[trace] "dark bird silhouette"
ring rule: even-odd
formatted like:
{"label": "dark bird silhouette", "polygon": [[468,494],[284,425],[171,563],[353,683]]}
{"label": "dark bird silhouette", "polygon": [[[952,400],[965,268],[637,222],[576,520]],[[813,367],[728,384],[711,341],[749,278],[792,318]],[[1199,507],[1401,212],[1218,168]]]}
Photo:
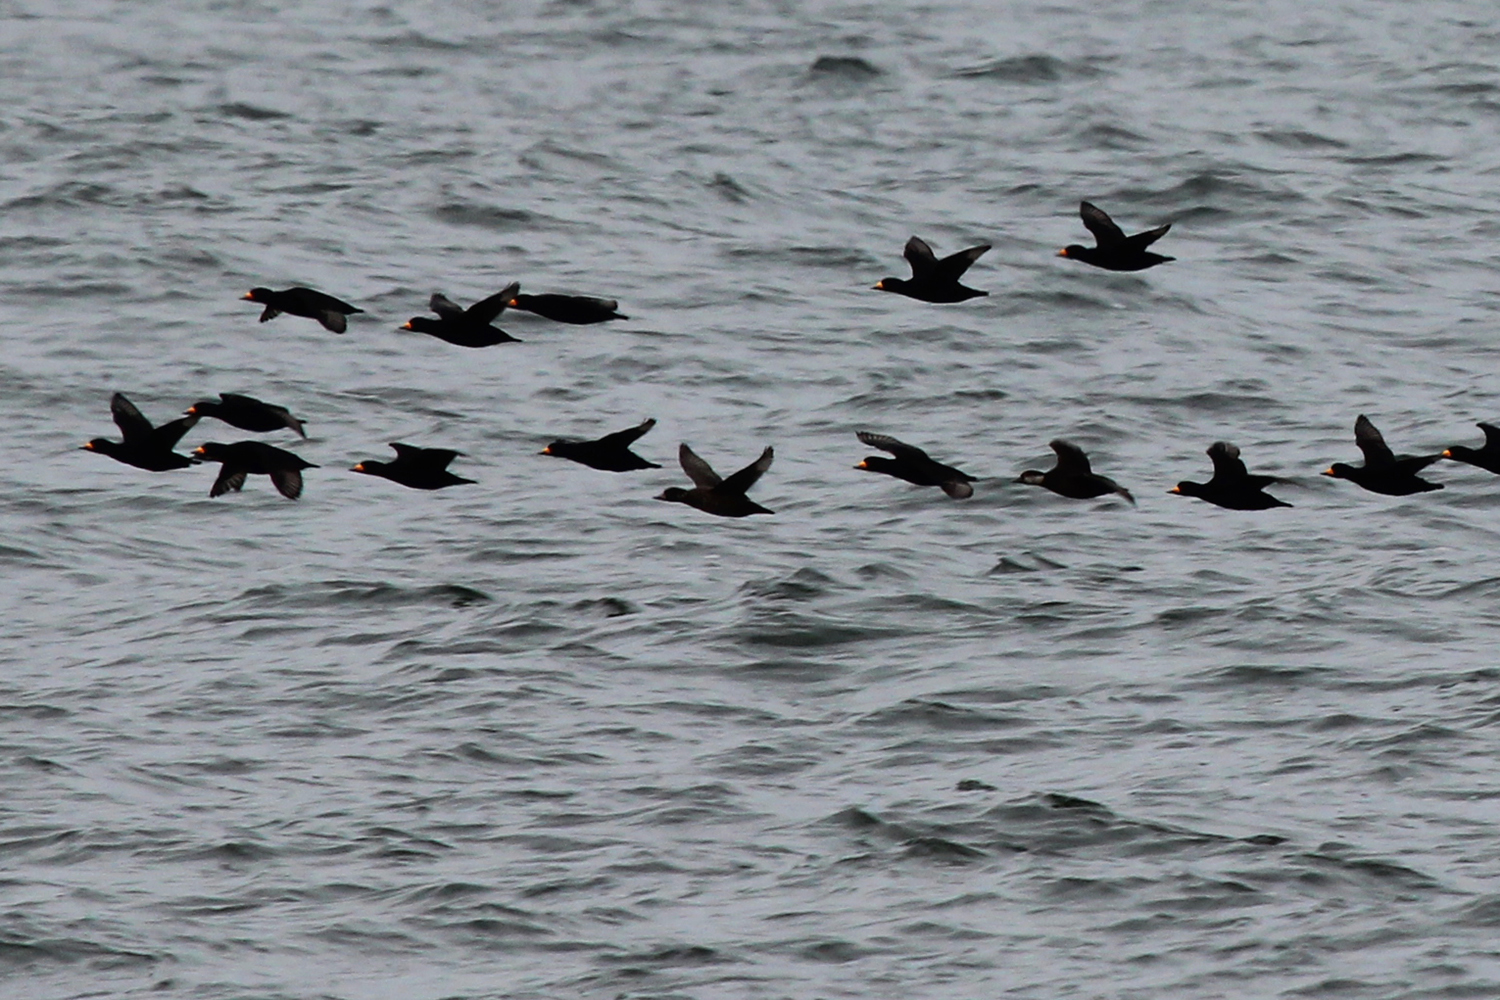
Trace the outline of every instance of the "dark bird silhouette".
{"label": "dark bird silhouette", "polygon": [[475,480],[460,477],[447,470],[447,465],[462,453],[452,450],[417,447],[401,443],[390,443],[398,457],[392,462],[365,460],[353,466],[351,471],[382,477],[410,488],[425,490],[435,490],[454,485],[475,483]]}
{"label": "dark bird silhouette", "polygon": [[680,445],[679,458],[682,468],[695,485],[690,489],[673,487],[666,490],[655,499],[683,503],[711,514],[727,517],[743,517],[755,514],[770,514],[775,513],[749,499],[745,494],[771,465],[774,457],[772,448],[768,446],[757,460],[726,479],[717,475],[707,462],[694,453],[687,444]]}
{"label": "dark bird silhouette", "polygon": [[1119,495],[1134,505],[1135,501],[1129,491],[1108,478],[1092,472],[1088,458],[1080,448],[1066,441],[1058,439],[1050,442],[1050,446],[1057,456],[1056,466],[1045,472],[1026,470],[1018,477],[1017,482],[1041,486],[1057,494],[1074,499],[1089,499],[1112,493]]}
{"label": "dark bird silhouette", "polygon": [[1180,482],[1169,493],[1199,498],[1221,507],[1236,510],[1257,510],[1293,506],[1263,492],[1265,487],[1278,481],[1274,477],[1249,474],[1240,456],[1240,450],[1232,444],[1221,441],[1213,444],[1206,450],[1213,463],[1214,473],[1208,483]]}
{"label": "dark bird silhouette", "polygon": [[185,411],[189,415],[197,417],[213,417],[238,428],[255,432],[267,432],[285,428],[297,432],[301,437],[306,438],[303,421],[293,415],[284,407],[267,403],[249,396],[231,393],[220,393],[220,401],[205,400],[195,403]]}
{"label": "dark bird silhouette", "polygon": [[1402,496],[1442,489],[1443,485],[1420,478],[1417,473],[1440,458],[1441,454],[1422,456],[1395,456],[1385,442],[1382,435],[1365,415],[1359,415],[1355,425],[1355,441],[1366,459],[1363,466],[1352,466],[1336,462],[1322,474],[1337,478],[1347,479],[1367,490],[1387,495]]}
{"label": "dark bird silhouette", "polygon": [[558,322],[581,325],[594,324],[628,317],[618,312],[617,300],[596,297],[553,294],[518,294],[509,300],[509,307],[533,313]]}
{"label": "dark bird silhouette", "polygon": [[1073,244],[1058,251],[1058,255],[1114,271],[1138,271],[1176,259],[1145,250],[1149,246],[1168,232],[1171,227],[1171,223],[1127,237],[1105,212],[1085,200],[1080,205],[1080,214],[1085,227],[1095,236],[1097,246],[1089,247]]}
{"label": "dark bird silhouette", "polygon": [[1460,445],[1453,446],[1443,452],[1442,457],[1474,465],[1496,474],[1500,474],[1500,428],[1485,422],[1476,424],[1483,431],[1486,440],[1481,448],[1475,449]]}
{"label": "dark bird silhouette", "polygon": [[956,303],[975,297],[988,295],[988,292],[966,287],[958,281],[974,262],[991,247],[985,244],[961,251],[939,260],[928,244],[916,236],[912,236],[905,245],[904,254],[912,269],[911,279],[888,277],[875,284],[874,289],[897,293],[931,303]]}
{"label": "dark bird silhouette", "polygon": [[861,442],[889,453],[896,457],[889,459],[875,455],[866,458],[854,468],[889,475],[919,486],[938,486],[948,495],[956,499],[964,499],[973,496],[973,487],[968,485],[976,479],[954,467],[942,464],[930,458],[924,450],[886,435],[860,431],[856,435]]}
{"label": "dark bird silhouette", "polygon": [[557,440],[550,443],[540,454],[568,459],[602,471],[623,472],[649,468],[660,468],[660,465],[645,460],[630,450],[631,445],[655,426],[655,419],[647,419],[640,425],[606,435],[594,441],[575,441]]}
{"label": "dark bird silhouette", "polygon": [[298,286],[278,292],[264,287],[253,288],[241,298],[266,306],[258,320],[264,323],[283,313],[315,319],[330,331],[341,334],[345,332],[347,326],[346,315],[364,311],[320,291]]}
{"label": "dark bird silhouette", "polygon": [[112,417],[122,434],[122,441],[117,442],[102,438],[95,438],[82,445],[82,449],[100,453],[126,464],[149,471],[165,471],[187,467],[197,462],[191,457],[175,453],[173,449],[184,434],[199,421],[197,416],[187,416],[170,421],[155,428],[124,395],[117,392],[111,398]]}
{"label": "dark bird silhouette", "polygon": [[217,497],[227,492],[241,490],[249,474],[267,474],[282,496],[295,500],[300,496],[303,486],[302,469],[318,467],[287,451],[258,441],[244,441],[231,444],[205,443],[194,451],[208,461],[222,463],[220,472],[210,491],[210,497]]}
{"label": "dark bird silhouette", "polygon": [[499,292],[465,309],[438,293],[431,296],[430,307],[440,318],[414,317],[400,328],[425,333],[457,346],[480,348],[520,340],[491,325],[507,306],[519,287],[519,283],[511,283]]}

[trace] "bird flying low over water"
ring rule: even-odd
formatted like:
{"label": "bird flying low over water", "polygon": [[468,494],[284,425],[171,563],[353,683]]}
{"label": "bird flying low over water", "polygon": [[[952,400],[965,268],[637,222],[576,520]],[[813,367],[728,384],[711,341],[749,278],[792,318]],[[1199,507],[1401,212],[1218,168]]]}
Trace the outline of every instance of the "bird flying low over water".
{"label": "bird flying low over water", "polygon": [[956,499],[964,499],[973,496],[973,487],[969,485],[975,478],[953,467],[942,464],[930,458],[924,450],[887,435],[861,431],[856,434],[861,442],[890,453],[894,458],[871,456],[864,459],[854,468],[889,475],[919,486],[938,486],[948,495]]}
{"label": "bird flying low over water", "polygon": [[774,457],[773,448],[768,446],[757,460],[726,479],[721,477],[684,442],[679,448],[679,460],[684,471],[695,485],[690,489],[675,487],[668,488],[655,499],[683,503],[711,514],[727,517],[743,517],[755,514],[770,514],[775,513],[748,499],[746,493],[771,465]]}
{"label": "bird flying low over water", "polygon": [[617,300],[596,297],[556,294],[517,294],[507,304],[512,308],[533,313],[558,322],[581,325],[600,323],[629,317],[619,313]]}
{"label": "bird flying low over water", "polygon": [[197,464],[194,458],[176,453],[173,449],[184,434],[198,422],[198,416],[192,415],[173,420],[155,428],[122,393],[115,392],[111,398],[111,414],[122,435],[122,441],[117,442],[102,438],[95,438],[82,445],[82,449],[100,453],[126,464],[149,471],[167,471]]}
{"label": "bird flying low over water", "polygon": [[1481,448],[1475,449],[1460,445],[1453,446],[1443,452],[1442,457],[1474,465],[1496,474],[1500,474],[1500,427],[1481,422],[1477,424],[1485,436],[1485,443]]}
{"label": "bird flying low over water", "polygon": [[609,434],[592,441],[575,441],[557,440],[550,443],[540,454],[568,459],[602,471],[623,472],[649,468],[661,468],[658,464],[647,461],[630,450],[631,445],[655,426],[656,421],[653,417],[634,427]]}
{"label": "bird flying low over water", "polygon": [[1387,495],[1402,496],[1442,489],[1443,485],[1420,478],[1417,473],[1440,458],[1441,454],[1421,456],[1396,456],[1386,444],[1381,434],[1367,417],[1361,413],[1355,424],[1355,442],[1364,454],[1365,462],[1361,467],[1334,462],[1322,475],[1349,480],[1367,490]]}
{"label": "bird flying low over water", "polygon": [[519,287],[519,283],[513,282],[499,292],[463,309],[440,293],[435,293],[430,300],[430,309],[438,314],[438,318],[414,317],[400,328],[424,333],[458,346],[478,348],[510,342],[520,342],[517,338],[491,325],[509,303]]}
{"label": "bird flying low over water", "polygon": [[210,491],[210,497],[217,497],[229,491],[241,491],[249,474],[267,474],[278,491],[288,499],[297,500],[303,490],[302,469],[318,467],[288,451],[257,441],[243,441],[230,444],[205,443],[193,452],[209,461],[222,463],[221,470]]}
{"label": "bird flying low over water", "polygon": [[283,313],[317,320],[330,331],[341,334],[346,331],[348,314],[361,313],[362,310],[334,297],[312,289],[298,286],[277,292],[265,287],[253,288],[241,298],[263,304],[265,308],[258,321],[264,323]]}
{"label": "bird flying low over water", "polygon": [[1045,472],[1026,470],[1018,478],[1016,482],[1041,486],[1057,494],[1074,499],[1089,499],[1112,493],[1117,494],[1134,505],[1135,501],[1130,492],[1109,478],[1093,473],[1087,456],[1080,448],[1067,441],[1056,439],[1048,444],[1057,455],[1056,466]]}
{"label": "bird flying low over water", "polygon": [[366,459],[352,467],[351,471],[381,477],[410,488],[425,490],[435,490],[459,484],[473,484],[475,480],[460,477],[447,470],[447,465],[462,453],[453,450],[417,447],[402,443],[391,443],[390,447],[395,450],[397,457],[392,463]]}
{"label": "bird flying low over water", "polygon": [[1221,507],[1237,510],[1256,510],[1293,506],[1263,492],[1265,487],[1278,481],[1274,477],[1249,474],[1235,445],[1222,441],[1213,443],[1206,451],[1213,463],[1214,473],[1207,483],[1179,482],[1169,493],[1199,498]]}
{"label": "bird flying low over water", "polygon": [[875,284],[874,289],[897,293],[931,303],[957,303],[974,297],[985,296],[989,293],[963,286],[959,280],[974,262],[992,247],[987,244],[966,249],[939,260],[926,242],[913,235],[905,245],[904,254],[912,269],[911,279],[888,277]]}
{"label": "bird flying low over water", "polygon": [[284,407],[266,403],[253,397],[231,393],[220,393],[220,401],[202,400],[192,405],[184,412],[195,417],[210,417],[218,419],[240,429],[258,432],[268,432],[284,428],[293,430],[306,439],[303,421],[293,415]]}
{"label": "bird flying low over water", "polygon": [[1171,227],[1170,223],[1128,237],[1105,212],[1087,201],[1080,202],[1080,215],[1085,226],[1095,237],[1097,246],[1088,248],[1074,243],[1058,251],[1057,255],[1081,261],[1104,269],[1116,271],[1136,271],[1146,269],[1175,259],[1145,249],[1168,232]]}

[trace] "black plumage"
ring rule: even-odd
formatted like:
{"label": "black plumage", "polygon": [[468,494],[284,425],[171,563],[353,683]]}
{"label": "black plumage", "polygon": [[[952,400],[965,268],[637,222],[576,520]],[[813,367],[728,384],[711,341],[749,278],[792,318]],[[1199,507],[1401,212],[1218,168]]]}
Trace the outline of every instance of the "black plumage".
{"label": "black plumage", "polygon": [[1213,444],[1206,450],[1213,463],[1214,473],[1207,483],[1179,482],[1170,493],[1199,498],[1221,507],[1237,510],[1257,510],[1293,506],[1263,492],[1264,488],[1276,482],[1275,477],[1249,474],[1237,447],[1227,442],[1220,441]]}
{"label": "black plumage", "polygon": [[939,260],[926,242],[913,235],[905,245],[904,254],[912,269],[912,277],[908,280],[888,276],[873,286],[877,290],[892,292],[930,303],[957,303],[974,297],[985,296],[989,293],[963,286],[959,280],[974,262],[991,247],[987,245],[972,247]]}
{"label": "black plumage", "polygon": [[499,292],[472,305],[466,309],[457,305],[440,293],[434,294],[430,300],[430,309],[438,314],[438,318],[414,317],[400,328],[430,335],[457,346],[480,348],[519,340],[491,324],[507,306],[519,287],[519,283],[511,283]]}
{"label": "black plumage", "polygon": [[708,513],[725,517],[743,517],[755,514],[772,514],[773,512],[749,499],[745,494],[771,465],[774,457],[773,448],[767,447],[756,461],[727,478],[722,478],[701,458],[684,442],[679,448],[679,460],[684,471],[695,485],[690,489],[675,487],[666,489],[657,499],[683,503]]}
{"label": "black plumage", "polygon": [[1360,414],[1355,425],[1355,439],[1366,460],[1361,467],[1336,462],[1322,474],[1336,478],[1347,479],[1367,490],[1387,495],[1402,496],[1442,489],[1442,484],[1434,483],[1421,478],[1416,474],[1443,456],[1439,454],[1420,456],[1396,456],[1385,442],[1381,434],[1367,417]]}
{"label": "black plumage", "polygon": [[436,490],[455,485],[476,483],[475,480],[460,477],[447,470],[448,464],[462,453],[453,450],[417,447],[402,443],[391,443],[390,447],[395,450],[397,457],[392,463],[366,459],[352,467],[352,471],[384,478],[410,488],[425,490]]}
{"label": "black plumage", "polygon": [[269,476],[278,491],[285,497],[295,500],[301,495],[303,484],[301,470],[317,466],[288,451],[257,441],[243,441],[230,444],[206,443],[194,451],[208,461],[223,463],[220,471],[210,491],[210,497],[217,497],[227,492],[241,490],[249,474],[264,474]]}
{"label": "black plumage", "polygon": [[154,427],[122,393],[115,392],[111,398],[111,414],[122,435],[122,440],[117,442],[102,438],[91,439],[81,449],[100,453],[126,464],[149,471],[168,471],[196,464],[194,458],[176,453],[173,449],[185,433],[198,422],[198,416],[185,416]]}
{"label": "black plumage", "polygon": [[628,317],[619,313],[617,300],[595,297],[547,293],[535,295],[523,294],[514,295],[508,303],[512,308],[533,313],[558,322],[581,325],[595,324]]}
{"label": "black plumage", "polygon": [[964,499],[973,496],[973,487],[969,485],[976,479],[958,469],[935,461],[922,449],[886,435],[861,431],[856,434],[861,442],[888,452],[895,457],[890,459],[878,456],[868,456],[854,468],[890,475],[916,485],[940,487],[947,495],[956,499]]}
{"label": "black plumage", "polygon": [[1075,445],[1060,439],[1050,441],[1050,446],[1057,456],[1056,466],[1045,472],[1027,469],[1018,477],[1017,482],[1041,486],[1057,494],[1074,499],[1089,499],[1112,493],[1117,494],[1134,505],[1135,501],[1131,493],[1111,479],[1093,472],[1086,454]]}
{"label": "black plumage", "polygon": [[265,306],[258,322],[264,323],[283,313],[317,320],[330,331],[341,334],[345,332],[347,327],[346,315],[364,311],[337,298],[309,288],[299,286],[279,291],[263,287],[252,288],[242,299],[256,302]]}
{"label": "black plumage", "polygon": [[1080,205],[1080,215],[1085,226],[1095,237],[1097,246],[1091,248],[1072,243],[1057,254],[1112,271],[1138,271],[1176,259],[1148,251],[1147,247],[1166,234],[1171,227],[1170,223],[1148,231],[1128,236],[1113,221],[1106,212],[1084,200]]}
{"label": "black plumage", "polygon": [[1442,457],[1474,465],[1496,474],[1500,474],[1500,428],[1483,422],[1477,424],[1485,436],[1485,443],[1481,448],[1475,449],[1460,445],[1451,446],[1442,453]]}
{"label": "black plumage", "polygon": [[267,403],[253,397],[231,393],[221,393],[219,401],[202,400],[189,407],[186,413],[193,416],[215,418],[240,429],[256,432],[267,432],[285,428],[294,431],[306,439],[303,421],[292,415],[287,408]]}
{"label": "black plumage", "polygon": [[651,468],[661,468],[658,464],[647,461],[630,450],[631,445],[655,426],[655,419],[648,419],[637,426],[609,434],[593,441],[577,441],[557,440],[550,443],[540,454],[568,459],[602,471],[622,472]]}

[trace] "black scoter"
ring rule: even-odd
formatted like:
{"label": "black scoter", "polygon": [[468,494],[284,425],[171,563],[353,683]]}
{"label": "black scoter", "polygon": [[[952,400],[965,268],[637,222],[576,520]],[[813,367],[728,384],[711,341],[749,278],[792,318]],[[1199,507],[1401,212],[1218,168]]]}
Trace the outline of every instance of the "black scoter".
{"label": "black scoter", "polygon": [[484,299],[465,309],[438,293],[431,296],[430,309],[439,315],[437,319],[426,317],[414,317],[400,328],[428,334],[451,344],[471,348],[481,348],[509,342],[520,342],[517,338],[491,325],[507,306],[519,287],[519,283],[511,283],[499,292]]}
{"label": "black scoter", "polygon": [[1367,490],[1387,495],[1402,496],[1442,489],[1443,485],[1420,478],[1417,473],[1440,458],[1441,454],[1421,456],[1395,456],[1371,421],[1361,413],[1355,424],[1356,443],[1364,455],[1365,461],[1361,467],[1336,462],[1322,474],[1349,480]]}
{"label": "black scoter", "polygon": [[257,432],[267,432],[285,428],[297,432],[301,437],[306,438],[303,421],[292,415],[287,408],[267,403],[249,396],[231,393],[221,393],[219,401],[201,400],[184,411],[191,416],[216,418],[237,428]]}
{"label": "black scoter", "polygon": [[1240,449],[1231,443],[1220,441],[1211,445],[1206,452],[1213,462],[1214,472],[1208,483],[1180,482],[1169,493],[1199,498],[1223,508],[1244,511],[1293,506],[1263,492],[1265,487],[1277,482],[1275,477],[1250,474],[1240,457]]}
{"label": "black scoter", "polygon": [[975,478],[953,467],[942,464],[930,458],[924,450],[887,435],[861,431],[856,434],[861,442],[888,452],[896,457],[889,459],[878,456],[868,456],[854,468],[889,475],[919,486],[938,486],[948,495],[956,499],[972,497]]}
{"label": "black scoter", "polygon": [[299,286],[280,291],[262,287],[253,288],[241,298],[266,306],[258,320],[264,323],[283,313],[315,319],[330,331],[341,334],[345,332],[347,327],[346,315],[364,311],[337,298],[315,290]]}
{"label": "black scoter", "polygon": [[149,471],[165,471],[187,467],[197,463],[194,458],[176,453],[173,449],[184,434],[199,421],[198,416],[187,416],[170,421],[155,428],[123,394],[116,392],[111,397],[112,418],[122,433],[122,441],[117,442],[102,438],[95,438],[82,445],[82,449],[100,453],[126,464]]}
{"label": "black scoter", "polygon": [[1057,255],[1078,260],[1104,269],[1116,271],[1137,271],[1152,267],[1175,259],[1145,249],[1168,232],[1171,227],[1171,223],[1127,237],[1105,212],[1087,201],[1080,202],[1080,215],[1085,226],[1095,237],[1097,245],[1091,248],[1073,244],[1059,251]]}
{"label": "black scoter", "polygon": [[974,297],[985,296],[989,293],[963,286],[958,280],[980,256],[992,247],[988,244],[969,248],[939,260],[926,242],[913,235],[905,245],[904,254],[912,269],[911,279],[888,277],[875,284],[874,289],[897,293],[930,303],[958,303]]}
{"label": "black scoter", "polygon": [[1050,442],[1050,446],[1057,456],[1056,466],[1045,472],[1026,470],[1018,477],[1017,482],[1041,486],[1057,494],[1074,499],[1089,499],[1112,493],[1117,494],[1134,505],[1135,501],[1130,492],[1109,478],[1093,473],[1087,456],[1081,449],[1069,442],[1058,439]]}
{"label": "black scoter", "polygon": [[540,454],[564,458],[604,471],[623,472],[649,468],[661,468],[658,464],[647,461],[630,450],[631,445],[655,426],[655,419],[648,419],[637,426],[609,434],[592,441],[577,441],[557,440],[550,443]]}
{"label": "black scoter", "polygon": [[396,461],[388,462],[365,460],[353,466],[351,471],[382,477],[410,488],[425,490],[435,490],[461,484],[471,484],[477,481],[460,477],[447,470],[447,465],[462,453],[453,450],[417,447],[402,443],[390,443],[397,455]]}
{"label": "black scoter", "polygon": [[1496,474],[1500,474],[1500,428],[1483,422],[1477,424],[1484,434],[1486,439],[1484,444],[1479,450],[1456,444],[1442,452],[1442,457],[1474,465]]}
{"label": "black scoter", "polygon": [[768,446],[757,460],[725,479],[716,474],[709,464],[693,452],[687,444],[680,445],[679,458],[682,468],[695,485],[690,489],[673,487],[666,490],[655,499],[683,503],[714,515],[728,517],[743,517],[755,514],[770,514],[775,513],[750,500],[746,495],[748,490],[773,463],[773,448]]}
{"label": "black scoter", "polygon": [[217,497],[227,492],[241,490],[249,474],[267,474],[282,496],[295,500],[300,496],[303,486],[301,470],[317,466],[288,451],[257,441],[243,441],[230,444],[207,442],[194,451],[208,461],[223,463],[221,469],[210,491],[210,497]]}
{"label": "black scoter", "polygon": [[508,303],[512,308],[533,313],[558,322],[580,325],[595,324],[628,317],[618,312],[618,300],[595,297],[557,294],[515,294]]}

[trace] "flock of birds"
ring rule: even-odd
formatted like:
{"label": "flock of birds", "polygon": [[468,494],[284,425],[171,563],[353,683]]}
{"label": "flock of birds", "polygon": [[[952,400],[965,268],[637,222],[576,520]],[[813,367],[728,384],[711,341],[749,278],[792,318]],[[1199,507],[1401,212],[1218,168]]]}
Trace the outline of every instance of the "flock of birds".
{"label": "flock of birds", "polygon": [[[201,461],[221,463],[210,497],[242,489],[249,475],[267,475],[281,495],[297,500],[303,489],[302,470],[318,467],[287,450],[255,440],[203,444],[187,456],[174,451],[179,441],[202,417],[214,418],[240,429],[260,433],[288,429],[306,438],[303,422],[284,407],[230,392],[189,406],[184,416],[155,427],[121,392],[111,398],[111,411],[123,440],[93,439],[82,447],[142,469],[158,472],[188,467]],[[528,311],[565,324],[593,324],[624,318],[615,300],[580,295],[521,295],[518,282],[464,309],[440,293],[430,299],[431,317],[414,317],[401,327],[472,349],[518,341],[492,324],[506,308]],[[1418,474],[1439,458],[1451,458],[1500,474],[1500,427],[1479,423],[1486,440],[1480,449],[1456,445],[1438,454],[1396,456],[1371,421],[1361,414],[1355,423],[1355,442],[1365,457],[1362,466],[1335,463],[1322,474],[1347,480],[1375,493],[1402,496],[1443,488]],[[725,479],[683,442],[678,462],[694,486],[668,488],[656,499],[683,503],[710,514],[732,517],[774,513],[747,497],[748,491],[771,466],[775,451],[768,446],[756,460]],[[954,303],[989,294],[960,284],[964,273],[991,245],[979,245],[939,259],[927,243],[913,235],[903,251],[913,276],[881,279],[873,288],[933,303]],[[1085,200],[1079,208],[1083,224],[1095,236],[1096,246],[1068,245],[1058,255],[1112,271],[1137,271],[1175,260],[1147,249],[1170,230],[1170,223],[1129,237],[1103,211]],[[1238,511],[1292,506],[1264,491],[1276,478],[1250,474],[1234,445],[1220,440],[1207,449],[1214,473],[1207,483],[1181,482],[1170,491]],[[854,468],[891,476],[919,486],[937,486],[955,500],[972,496],[975,477],[931,458],[923,449],[883,434],[860,431],[858,440],[893,457],[868,456]],[[1061,439],[1050,442],[1057,463],[1048,471],[1026,470],[1016,480],[1075,500],[1117,495],[1134,505],[1132,493],[1111,479],[1093,472],[1087,454],[1075,445]],[[458,451],[393,443],[394,461],[364,460],[351,471],[385,478],[408,488],[433,490],[475,482],[447,470]],[[541,452],[605,471],[622,472],[661,467],[636,455],[630,447],[656,424],[651,420],[591,441],[555,440]],[[257,286],[242,297],[264,306],[260,323],[284,314],[315,319],[333,333],[345,333],[348,316],[363,311],[330,295],[301,286],[279,291]]]}

